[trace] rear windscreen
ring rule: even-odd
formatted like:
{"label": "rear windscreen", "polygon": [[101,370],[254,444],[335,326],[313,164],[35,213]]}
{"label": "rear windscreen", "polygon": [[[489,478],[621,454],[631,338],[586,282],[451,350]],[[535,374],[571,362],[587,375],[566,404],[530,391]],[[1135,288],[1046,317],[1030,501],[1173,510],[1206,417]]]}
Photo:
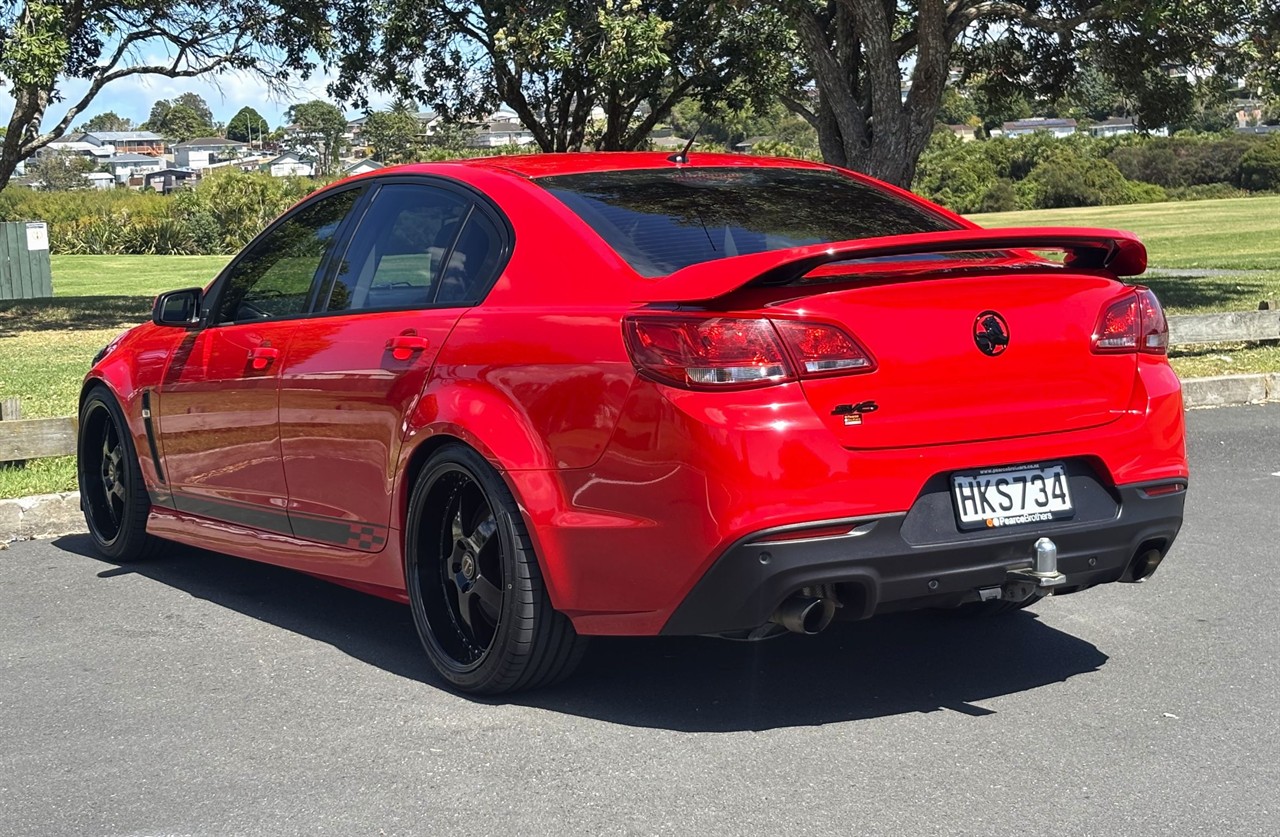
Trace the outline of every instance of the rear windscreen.
{"label": "rear windscreen", "polygon": [[895,195],[832,171],[778,168],[692,168],[591,173],[537,178],[537,182],[573,210],[640,274],[648,277],[663,276],[687,266],[715,259],[807,245],[885,236],[959,229],[954,222]]}

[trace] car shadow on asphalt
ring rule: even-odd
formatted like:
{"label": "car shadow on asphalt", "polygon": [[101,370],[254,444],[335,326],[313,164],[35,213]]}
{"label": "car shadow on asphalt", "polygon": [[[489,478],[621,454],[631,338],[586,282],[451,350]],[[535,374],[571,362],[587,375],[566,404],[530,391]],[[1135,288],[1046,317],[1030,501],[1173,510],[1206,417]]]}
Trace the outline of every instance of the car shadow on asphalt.
{"label": "car shadow on asphalt", "polygon": [[[946,709],[978,717],[998,711],[980,704],[1006,695],[1042,687],[1097,670],[1109,659],[1095,645],[1046,625],[1029,611],[992,619],[966,619],[933,612],[895,614],[857,623],[838,623],[817,637],[785,637],[752,644],[709,638],[596,638],[578,674],[555,687],[496,700],[465,698],[488,704],[513,704],[633,726],[692,732],[725,732],[816,725]],[[444,689],[418,644],[408,608],[285,569],[176,545],[170,556],[151,562],[119,566],[103,561],[102,579],[135,573],[248,616],[325,643],[386,672]],[[99,561],[87,535],[62,537],[53,543],[64,551]],[[1038,607],[1071,606],[1051,601]]]}

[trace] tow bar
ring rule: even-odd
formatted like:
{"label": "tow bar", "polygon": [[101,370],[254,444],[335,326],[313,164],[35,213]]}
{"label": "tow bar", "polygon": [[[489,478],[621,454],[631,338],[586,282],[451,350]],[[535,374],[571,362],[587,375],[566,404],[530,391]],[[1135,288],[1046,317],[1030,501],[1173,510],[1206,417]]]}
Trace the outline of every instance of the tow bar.
{"label": "tow bar", "polygon": [[981,602],[1001,598],[1011,601],[1024,601],[1034,595],[1046,595],[1052,592],[1052,588],[1063,584],[1067,577],[1057,570],[1057,546],[1051,539],[1042,537],[1034,543],[1034,558],[1032,567],[1012,570],[1008,571],[1004,586],[998,587],[980,588],[978,592]]}

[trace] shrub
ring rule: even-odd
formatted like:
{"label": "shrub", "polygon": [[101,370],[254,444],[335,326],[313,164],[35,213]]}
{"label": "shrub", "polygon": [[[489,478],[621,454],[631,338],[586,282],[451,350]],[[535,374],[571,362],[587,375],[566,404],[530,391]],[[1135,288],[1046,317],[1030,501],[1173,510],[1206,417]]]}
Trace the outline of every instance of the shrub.
{"label": "shrub", "polygon": [[1239,165],[1239,183],[1243,188],[1254,191],[1269,191],[1280,190],[1280,138],[1258,145],[1248,151],[1242,158]]}
{"label": "shrub", "polygon": [[1002,177],[994,183],[982,197],[978,211],[986,213],[993,212],[1005,212],[1019,209],[1018,196],[1013,182]]}
{"label": "shrub", "polygon": [[1031,208],[1049,208],[1110,205],[1144,202],[1157,202],[1167,199],[1163,189],[1152,184],[1137,184],[1128,180],[1113,163],[1107,160],[1080,156],[1065,149],[1050,156],[1038,164],[1018,187],[1023,203]]}
{"label": "shrub", "polygon": [[1210,184],[1200,184],[1192,186],[1171,188],[1167,190],[1167,197],[1173,201],[1190,201],[1245,197],[1249,193],[1236,187],[1230,183],[1214,183]]}

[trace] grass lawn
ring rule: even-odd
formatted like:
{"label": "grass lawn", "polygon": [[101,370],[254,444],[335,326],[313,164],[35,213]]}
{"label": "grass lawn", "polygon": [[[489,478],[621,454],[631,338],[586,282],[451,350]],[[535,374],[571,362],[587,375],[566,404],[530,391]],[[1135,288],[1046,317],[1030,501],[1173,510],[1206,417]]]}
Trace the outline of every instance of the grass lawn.
{"label": "grass lawn", "polygon": [[[153,298],[160,291],[206,284],[227,261],[229,257],[53,256],[52,263],[54,299],[17,302],[0,302],[0,396],[20,396],[24,418],[50,417],[73,414],[82,378],[94,354],[119,332],[148,318]],[[0,465],[0,498],[74,489],[75,477],[73,457],[34,460],[21,468]]]}

